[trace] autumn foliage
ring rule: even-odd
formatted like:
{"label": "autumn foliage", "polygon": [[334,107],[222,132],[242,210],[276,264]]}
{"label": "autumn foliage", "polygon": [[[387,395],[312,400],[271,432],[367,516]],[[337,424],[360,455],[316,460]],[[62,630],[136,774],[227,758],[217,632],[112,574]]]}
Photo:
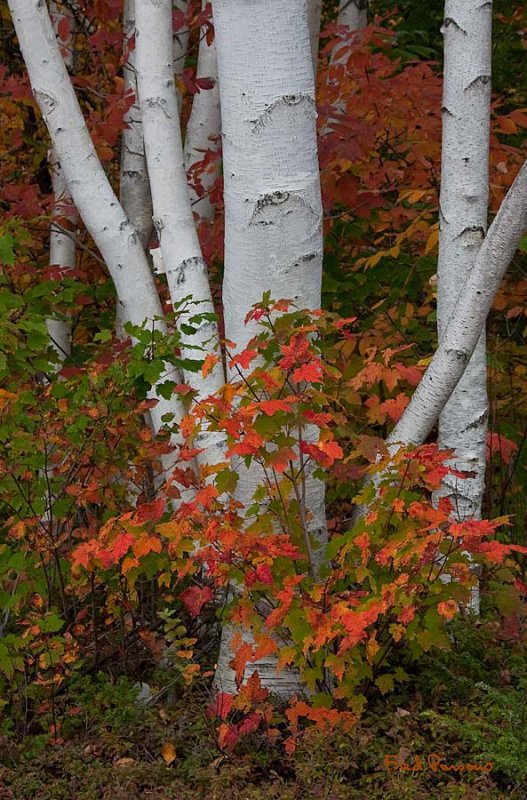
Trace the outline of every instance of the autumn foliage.
{"label": "autumn foliage", "polygon": [[[332,21],[325,27],[318,88],[320,151],[327,245],[324,283],[325,311],[305,312],[286,298],[265,297],[248,315],[258,332],[242,352],[226,356],[236,376],[215,395],[196,403],[192,386],[168,380],[161,391],[180,394],[187,407],[173,466],[166,470],[173,420],[156,439],[144,419],[155,401],[145,398],[168,364],[183,366],[175,321],[193,302],[170,310],[170,335],[128,325],[124,341],[114,336],[114,297],[106,272],[85,232],[78,234],[78,267],[64,274],[46,263],[46,238],[52,201],[46,166],[47,142],[18,56],[0,68],[0,143],[6,156],[0,168],[4,217],[0,231],[0,514],[0,704],[20,711],[27,701],[34,721],[53,712],[56,696],[75,671],[131,660],[137,673],[170,660],[184,686],[212,677],[212,664],[198,656],[203,636],[217,636],[216,623],[237,623],[232,659],[240,693],[215,695],[208,712],[217,720],[219,746],[230,752],[244,734],[259,730],[291,751],[306,726],[351,728],[369,703],[410,679],[398,660],[402,651],[416,659],[435,648],[449,648],[449,621],[470,611],[472,592],[478,579],[492,601],[520,609],[525,591],[525,547],[508,534],[515,510],[501,507],[496,496],[516,485],[513,471],[525,469],[518,420],[525,409],[525,280],[513,272],[495,302],[512,333],[504,340],[502,320],[490,319],[496,354],[490,369],[503,398],[493,405],[495,427],[489,435],[489,519],[453,523],[450,503],[430,499],[450,467],[433,442],[389,455],[383,437],[401,415],[431,356],[434,336],[441,84],[437,63],[394,56],[396,34],[379,18],[351,45]],[[123,92],[119,3],[92,2],[77,40],[77,66],[73,79],[100,157],[115,183],[123,114],[132,102]],[[526,110],[504,108],[503,98],[495,98],[490,188],[494,211],[514,177],[520,160],[518,142],[527,127]],[[280,711],[250,663],[275,654],[279,668],[298,672],[305,692]],[[305,500],[305,475],[327,481],[329,543],[315,537]],[[204,252],[215,270],[221,271],[223,232],[220,178],[212,193],[219,210],[213,223],[200,225]],[[73,320],[73,352],[62,364],[50,346],[45,322],[53,316]],[[258,466],[261,481],[247,510],[233,499],[238,477],[235,462]],[[226,440],[225,462],[194,468],[203,430],[220,433]],[[182,80],[184,122],[194,93],[206,90],[189,66]],[[193,50],[207,13],[193,8],[188,20],[174,16],[175,27],[190,24]],[[197,355],[184,369],[210,372],[217,357]],[[517,415],[502,410],[509,394],[517,399]],[[335,45],[348,55],[347,63],[334,63]],[[13,37],[3,42],[6,57],[16,54]],[[54,741],[61,739],[55,719],[47,729]],[[217,155],[204,153],[202,171]],[[200,187],[198,167],[190,178]]]}

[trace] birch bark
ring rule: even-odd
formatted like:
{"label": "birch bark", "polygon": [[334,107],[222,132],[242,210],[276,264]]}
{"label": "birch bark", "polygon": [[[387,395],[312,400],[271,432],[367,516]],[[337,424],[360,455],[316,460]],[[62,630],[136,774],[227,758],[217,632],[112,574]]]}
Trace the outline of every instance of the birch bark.
{"label": "birch bark", "polygon": [[[187,296],[200,305],[192,308],[192,313],[214,313],[207,268],[202,256],[191,206],[184,161],[172,64],[171,41],[171,0],[143,0],[136,6],[136,58],[138,87],[146,156],[150,179],[154,213],[154,223],[158,236],[171,299],[175,307]],[[213,321],[204,321],[194,335],[182,334],[183,357],[195,359],[217,350],[219,346],[217,326]],[[187,374],[188,382],[194,385],[202,397],[219,389],[224,382],[223,369],[220,361],[204,379],[199,373]]]}
{"label": "birch bark", "polygon": [[[221,112],[217,68],[216,45],[215,39],[209,44],[206,37],[207,29],[204,25],[201,30],[196,78],[206,79],[212,83],[211,89],[202,89],[194,96],[191,113],[187,124],[185,146],[185,165],[189,178],[189,189],[193,212],[198,214],[202,219],[213,221],[215,207],[210,200],[209,194],[219,175],[220,165],[219,156],[207,167],[206,171],[201,171],[199,177],[203,194],[198,194],[194,186],[195,179],[192,174],[198,164],[203,161],[208,150],[218,155],[221,144]],[[203,9],[206,5],[208,0],[203,0]]]}
{"label": "birch bark", "polygon": [[[77,219],[77,215],[55,150],[51,147],[48,158],[54,199],[50,229],[50,248],[49,253],[50,265],[58,266],[64,271],[74,269],[76,261],[76,251],[74,233]],[[71,319],[65,319],[47,319],[46,324],[52,345],[56,351],[61,362],[71,354]]]}
{"label": "birch bark", "polygon": [[[306,0],[215,0],[214,7],[223,131],[223,154],[225,189],[225,264],[223,299],[226,338],[242,350],[256,331],[253,325],[244,326],[245,313],[270,289],[274,298],[289,297],[301,308],[319,308],[321,301],[322,234],[322,212],[316,138],[316,108]],[[298,677],[286,670],[277,676],[274,659],[267,659],[248,666],[246,677],[257,668],[263,685],[279,695],[287,696],[299,689]],[[310,531],[323,543],[326,535],[323,483],[306,475],[306,505],[311,514]],[[234,675],[228,664],[231,657],[229,642],[232,632],[227,628],[223,634],[216,678],[216,686],[227,693],[236,691]],[[262,480],[260,470],[238,463],[236,467],[239,475],[237,498],[246,507],[250,504],[255,490]]]}
{"label": "birch bark", "polygon": [[417,444],[424,442],[462,376],[476,346],[495,295],[517,248],[520,239],[527,231],[527,160],[502,203],[478,253],[475,263],[462,288],[436,352],[405,411],[387,441],[390,446]]}
{"label": "birch bark", "polygon": [[339,25],[345,25],[349,27],[351,31],[361,30],[367,25],[368,5],[368,0],[339,0],[339,6],[337,20]]}
{"label": "birch bark", "polygon": [[[492,3],[479,0],[446,0],[443,28],[444,44],[443,132],[442,143],[438,280],[438,333],[441,340],[455,304],[460,284],[472,270],[487,228],[488,198],[488,153],[489,149]],[[451,464],[458,470],[475,476],[462,479],[449,474],[438,493],[451,499],[456,519],[480,518],[485,482],[486,440],[488,409],[485,329],[483,329],[473,354],[458,384],[439,419],[439,444],[441,448],[456,450]]]}
{"label": "birch bark", "polygon": [[123,71],[126,94],[132,94],[136,99],[124,117],[125,127],[122,134],[121,153],[120,201],[124,210],[137,233],[143,248],[147,249],[152,232],[152,220],[153,214],[150,187],[145,157],[141,115],[138,99],[136,72],[135,45],[133,41],[135,34],[135,0],[125,0],[123,16],[124,50],[126,58]]}
{"label": "birch bark", "polygon": [[[48,160],[54,199],[50,229],[50,265],[58,266],[63,270],[70,270],[74,268],[76,255],[74,232],[77,216],[57,154],[52,146],[49,151]],[[75,21],[73,13],[66,7],[60,6],[53,0],[50,4],[50,16],[54,32],[58,37],[58,29],[62,19],[67,21],[67,35],[60,39],[60,43],[65,65],[70,74],[72,70],[74,58],[74,39]],[[48,319],[46,323],[52,345],[61,361],[71,354],[71,319]]]}
{"label": "birch bark", "polygon": [[309,28],[313,66],[315,78],[318,70],[318,60],[319,44],[321,24],[322,0],[308,0],[308,10]]}
{"label": "birch bark", "polygon": [[[185,68],[188,49],[189,37],[189,28],[187,22],[178,30],[172,32],[172,50],[173,70],[176,80],[176,93],[179,112],[181,112],[181,103],[182,97],[178,84],[183,74]],[[174,14],[180,13],[187,17],[189,4],[189,0],[172,0],[172,10]],[[170,30],[173,30],[172,22]]]}
{"label": "birch bark", "polygon": [[[98,159],[57,44],[46,5],[39,0],[10,0],[9,6],[22,53],[28,72],[33,92],[47,127],[75,205],[88,231],[98,247],[111,275],[124,318],[137,325],[157,317],[161,320],[151,323],[161,330],[165,330],[161,305],[146,257],[136,234],[117,199]],[[161,399],[151,413],[154,430],[158,431],[163,425],[161,417],[167,413],[173,413],[177,422],[182,418],[183,410],[177,397],[169,401]],[[154,386],[152,397],[157,397]]]}

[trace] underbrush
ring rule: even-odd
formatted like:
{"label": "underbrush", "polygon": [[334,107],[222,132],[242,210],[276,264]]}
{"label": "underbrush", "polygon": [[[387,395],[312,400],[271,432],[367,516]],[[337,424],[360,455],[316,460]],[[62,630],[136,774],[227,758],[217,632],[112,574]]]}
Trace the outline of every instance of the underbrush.
{"label": "underbrush", "polygon": [[[460,620],[451,624],[452,649],[414,662],[405,688],[370,706],[354,729],[348,732],[309,728],[298,738],[295,752],[286,754],[280,740],[273,743],[261,732],[242,737],[231,753],[218,745],[218,721],[210,712],[210,692],[205,682],[186,688],[178,684],[171,703],[165,698],[147,706],[136,703],[138,688],[133,679],[102,672],[75,680],[57,702],[56,715],[64,743],[51,746],[42,735],[27,736],[19,742],[10,730],[9,719],[3,719],[0,746],[0,800],[126,800],[145,798],[156,800],[215,799],[227,795],[235,800],[298,800],[305,798],[332,800],[386,800],[438,798],[523,798],[527,789],[527,757],[525,693],[527,685],[527,649],[522,619],[516,616],[503,620]],[[444,771],[442,766],[459,768],[468,764],[493,766],[487,771]],[[286,733],[285,719],[277,712],[277,728]],[[162,687],[151,674],[154,698]],[[161,675],[165,684],[170,681],[169,671]]]}

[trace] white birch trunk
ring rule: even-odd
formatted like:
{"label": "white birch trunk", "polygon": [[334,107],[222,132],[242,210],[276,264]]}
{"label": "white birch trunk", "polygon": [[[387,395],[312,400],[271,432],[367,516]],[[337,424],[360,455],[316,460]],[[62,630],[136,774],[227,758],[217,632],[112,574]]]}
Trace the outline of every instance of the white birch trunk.
{"label": "white birch trunk", "polygon": [[[76,261],[75,232],[75,226],[77,218],[64,176],[54,148],[50,148],[48,157],[54,200],[50,230],[50,248],[49,253],[50,265],[60,266],[62,270],[74,269]],[[71,354],[71,319],[66,319],[47,319],[46,324],[52,345],[56,351],[61,362]]]}
{"label": "white birch trunk", "polygon": [[367,25],[368,5],[368,0],[340,0],[337,19],[338,24],[347,26],[352,31],[360,30]]}
{"label": "white birch trunk", "polygon": [[[196,77],[208,79],[213,85],[208,89],[202,89],[194,96],[191,113],[187,124],[185,146],[185,166],[188,173],[204,159],[206,151],[218,152],[220,148],[221,122],[221,115],[215,38],[209,45],[206,38],[206,30],[204,26],[200,32],[200,41]],[[189,190],[193,211],[203,219],[213,221],[215,207],[210,200],[209,194],[217,179],[220,168],[220,161],[218,157],[199,177],[204,193],[201,197],[192,186],[192,178],[189,183]],[[207,0],[203,0],[204,7]]]}
{"label": "white birch trunk", "polygon": [[[301,308],[319,308],[321,303],[322,213],[316,139],[316,109],[306,0],[215,0],[214,8],[222,115],[225,194],[225,265],[223,300],[226,338],[242,350],[255,332],[254,325],[244,326],[245,315],[253,304],[261,300],[264,291],[271,290],[273,298],[290,298]],[[257,668],[263,685],[275,693],[286,696],[299,689],[298,677],[286,670],[277,676],[273,658],[248,666],[246,678]],[[306,487],[307,507],[312,516],[309,524],[311,532],[323,542],[325,533],[324,484],[307,476]],[[216,677],[216,686],[227,693],[236,691],[233,671],[228,667],[230,634],[227,630],[223,636]],[[246,469],[240,462],[237,498],[247,508],[262,478],[260,469]]]}
{"label": "white birch trunk", "polygon": [[440,415],[462,376],[479,339],[492,303],[501,281],[514,255],[520,239],[527,231],[527,162],[525,162],[512,186],[503,201],[478,253],[474,266],[461,290],[436,352],[402,417],[387,440],[392,450],[398,445],[419,444],[423,443]]}
{"label": "white birch trunk", "polygon": [[[58,266],[65,270],[74,269],[76,256],[74,232],[77,217],[56,151],[51,147],[48,158],[54,202],[50,227],[50,248],[49,253],[50,265]],[[54,32],[58,36],[58,25],[64,18],[69,24],[67,37],[59,39],[66,68],[71,73],[73,65],[75,19],[72,13],[67,7],[60,7],[52,0],[50,4],[50,15]],[[71,319],[48,319],[46,323],[51,342],[61,363],[71,352]]]}
{"label": "white birch trunk", "polygon": [[[112,278],[124,317],[136,325],[163,315],[161,305],[144,251],[135,232],[117,199],[96,154],[56,40],[46,6],[41,0],[10,0],[9,5],[20,46],[28,72],[33,92],[46,124],[74,202],[85,225],[100,251]],[[178,422],[183,412],[179,399],[175,397],[170,402],[160,399],[156,407],[151,410],[153,425],[156,432],[163,426],[161,415],[172,412]],[[159,330],[166,330],[163,321],[154,323]],[[151,396],[157,397],[154,389]]]}
{"label": "white birch trunk", "polygon": [[[347,27],[348,31],[347,41],[352,42],[354,37],[353,34],[363,29],[368,23],[368,0],[340,0],[337,21],[339,25]],[[349,44],[347,48],[344,41],[341,38],[337,43],[332,51],[331,58],[332,63],[339,64],[347,64],[349,53]]]}
{"label": "white birch trunk", "polygon": [[[189,28],[186,23],[183,28],[172,33],[172,50],[173,70],[176,80],[176,91],[178,107],[179,112],[181,112],[181,103],[182,97],[181,92],[177,85],[181,78],[185,68],[188,49],[189,37]],[[186,14],[189,6],[189,0],[172,0],[172,11],[180,11]],[[170,29],[173,30],[172,23]]]}
{"label": "white birch trunk", "polygon": [[[492,3],[479,0],[446,0],[443,29],[444,43],[443,129],[441,171],[439,258],[438,267],[438,333],[441,340],[456,301],[460,285],[472,270],[487,228],[488,202],[488,159],[490,120]],[[486,440],[488,409],[485,329],[462,377],[439,419],[439,446],[456,451],[451,464],[457,470],[470,473],[475,477],[459,479],[452,475],[446,477],[439,493],[451,500],[455,519],[480,518],[485,481]]]}
{"label": "white birch trunk", "polygon": [[[136,6],[136,59],[138,87],[146,156],[154,210],[154,223],[159,239],[163,268],[166,275],[170,295],[174,308],[186,297],[191,297],[190,316],[201,313],[214,314],[214,309],[206,265],[202,256],[191,205],[185,168],[172,63],[171,18],[172,0],[142,0]],[[188,323],[187,315],[180,315],[179,320],[183,358],[198,360],[212,353],[220,355],[218,329],[215,321],[207,320],[197,325],[195,334],[189,334],[181,328],[181,323]],[[198,464],[205,466],[217,464],[225,460],[225,438],[223,434],[209,431],[205,427],[195,444],[203,450],[197,457]],[[197,399],[204,398],[218,390],[225,382],[221,358],[205,378],[201,372],[183,372],[187,381],[198,393]]]}
{"label": "white birch trunk", "polygon": [[149,244],[152,231],[152,218],[153,214],[150,187],[145,157],[141,115],[138,99],[135,58],[135,48],[131,49],[132,45],[131,41],[135,34],[135,0],[125,0],[123,16],[124,49],[127,59],[124,68],[125,93],[134,95],[135,101],[123,118],[126,126],[122,132],[121,155],[120,201],[124,210],[137,233],[145,252]]}
{"label": "white birch trunk", "polygon": [[322,0],[308,0],[308,14],[311,49],[314,73],[316,78],[318,67],[318,58],[321,24]]}

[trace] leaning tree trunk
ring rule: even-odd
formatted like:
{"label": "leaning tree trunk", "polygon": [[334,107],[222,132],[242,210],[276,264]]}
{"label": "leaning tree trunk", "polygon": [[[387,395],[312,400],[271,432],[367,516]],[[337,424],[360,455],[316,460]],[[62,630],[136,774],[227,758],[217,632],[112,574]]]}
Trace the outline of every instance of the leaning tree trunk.
{"label": "leaning tree trunk", "polygon": [[[145,254],[137,235],[117,199],[97,156],[57,43],[45,3],[30,0],[8,0],[19,43],[29,76],[33,93],[41,111],[75,205],[87,229],[99,249],[111,275],[124,318],[137,326],[148,320],[159,319],[154,323],[160,331],[165,331],[162,308]],[[163,426],[162,415],[173,412],[176,422],[182,418],[183,410],[179,398],[174,397],[169,401],[160,398],[155,408],[151,409],[152,424],[156,432]],[[158,399],[154,386],[150,395]]]}
{"label": "leaning tree trunk", "polygon": [[399,446],[423,443],[435,424],[464,373],[479,339],[491,306],[502,279],[511,262],[520,240],[527,231],[527,160],[505,198],[479,250],[474,266],[462,287],[438,347],[410,402],[387,441],[392,451]]}
{"label": "leaning tree trunk", "polygon": [[[210,192],[218,177],[220,169],[220,160],[218,153],[221,146],[221,115],[215,38],[210,44],[207,39],[207,30],[204,25],[200,33],[200,39],[196,78],[210,81],[210,88],[202,89],[194,95],[191,113],[187,124],[185,146],[185,165],[189,178],[189,189],[193,212],[198,214],[201,219],[213,221],[215,207],[210,200]],[[202,192],[198,193],[193,187],[197,176],[193,174],[206,157],[207,151],[211,151],[216,157],[205,169],[200,171],[199,176]],[[203,0],[203,8],[207,0]]]}
{"label": "leaning tree trunk", "polygon": [[[438,332],[440,342],[456,301],[460,285],[472,271],[487,228],[488,202],[488,153],[489,147],[492,3],[478,0],[446,0],[443,29],[444,41],[443,135],[442,143],[438,280]],[[451,500],[455,519],[480,518],[485,479],[486,439],[488,410],[485,329],[483,330],[470,362],[439,419],[439,444],[441,448],[456,450],[450,465],[471,476],[461,479],[451,475],[446,477],[439,493]]]}
{"label": "leaning tree trunk", "polygon": [[[244,318],[253,304],[260,301],[264,292],[270,290],[273,298],[292,298],[299,308],[320,308],[322,259],[322,212],[316,138],[316,109],[306,0],[216,0],[214,6],[222,117],[225,192],[225,264],[223,299],[226,338],[242,350],[256,331],[253,325],[244,325]],[[274,660],[267,659],[248,665],[246,677],[257,668],[263,685],[275,693],[286,696],[299,689],[298,678],[286,670],[277,675]],[[306,505],[311,515],[310,532],[321,541],[325,541],[324,485],[308,474],[306,478]],[[216,678],[216,686],[227,693],[236,691],[234,674],[229,666],[231,629],[225,628],[223,634]],[[237,498],[246,508],[263,478],[258,468],[245,469],[241,459],[236,465],[239,475]]]}

